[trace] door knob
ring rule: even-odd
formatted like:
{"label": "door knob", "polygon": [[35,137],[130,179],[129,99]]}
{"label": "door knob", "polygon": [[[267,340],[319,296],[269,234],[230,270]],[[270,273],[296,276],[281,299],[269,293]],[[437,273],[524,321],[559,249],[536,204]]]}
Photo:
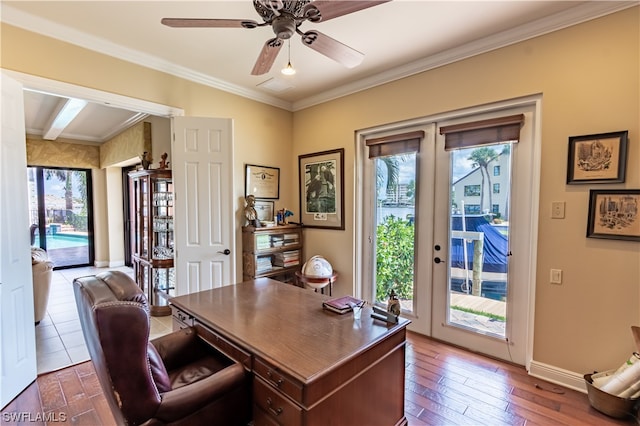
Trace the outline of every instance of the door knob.
{"label": "door knob", "polygon": [[216,253],[220,253],[226,255],[228,255],[232,252],[228,249],[223,250],[225,251],[219,251]]}
{"label": "door knob", "polygon": [[435,257],[434,260],[435,263],[438,264],[445,261],[445,259],[442,259],[438,257]]}

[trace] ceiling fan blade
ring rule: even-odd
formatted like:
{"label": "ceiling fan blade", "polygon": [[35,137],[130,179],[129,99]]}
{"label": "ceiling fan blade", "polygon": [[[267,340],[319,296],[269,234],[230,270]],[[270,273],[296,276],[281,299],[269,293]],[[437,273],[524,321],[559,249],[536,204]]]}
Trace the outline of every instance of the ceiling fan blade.
{"label": "ceiling fan blade", "polygon": [[188,18],[163,18],[160,22],[164,25],[175,28],[254,28],[261,25],[259,23],[253,20],[244,19],[210,19]]}
{"label": "ceiling fan blade", "polygon": [[277,38],[274,38],[267,41],[264,45],[259,55],[257,60],[251,73],[253,75],[261,75],[267,73],[271,68],[283,44],[283,41]]}
{"label": "ceiling fan blade", "polygon": [[311,30],[301,34],[303,44],[320,53],[334,60],[348,68],[352,68],[360,64],[364,58],[364,54],[328,36],[315,30]]}
{"label": "ceiling fan blade", "polygon": [[310,22],[323,22],[338,17],[381,4],[391,0],[373,1],[364,1],[350,0],[346,1],[334,0],[315,0],[305,6],[304,15]]}

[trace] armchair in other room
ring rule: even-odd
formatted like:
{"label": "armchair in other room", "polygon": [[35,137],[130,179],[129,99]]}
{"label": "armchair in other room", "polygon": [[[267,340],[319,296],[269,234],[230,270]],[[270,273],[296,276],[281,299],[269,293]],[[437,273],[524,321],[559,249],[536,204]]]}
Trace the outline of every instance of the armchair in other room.
{"label": "armchair in other room", "polygon": [[118,424],[142,425],[247,425],[251,419],[250,382],[243,366],[223,354],[202,340],[194,328],[187,328],[149,341],[150,323],[148,303],[144,293],[127,274],[115,270],[91,276],[74,279],[74,291],[85,340],[103,390]]}

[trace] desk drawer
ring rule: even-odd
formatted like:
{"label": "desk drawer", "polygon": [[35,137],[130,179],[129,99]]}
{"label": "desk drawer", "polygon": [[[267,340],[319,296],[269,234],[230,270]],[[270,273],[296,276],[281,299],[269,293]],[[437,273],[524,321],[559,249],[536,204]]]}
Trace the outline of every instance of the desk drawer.
{"label": "desk drawer", "polygon": [[272,424],[274,423],[282,425],[293,426],[302,424],[302,409],[284,396],[271,386],[258,377],[254,377],[253,393],[254,411],[255,416],[259,418],[264,418],[263,424]]}
{"label": "desk drawer", "polygon": [[295,401],[302,404],[303,386],[298,382],[280,371],[275,367],[263,360],[256,357],[254,364],[254,373],[261,377],[264,381],[288,396]]}
{"label": "desk drawer", "polygon": [[252,366],[251,358],[251,354],[239,347],[222,336],[205,327],[197,321],[195,321],[195,327],[199,336],[217,348],[231,358],[242,364],[246,369],[251,370]]}
{"label": "desk drawer", "polygon": [[171,305],[172,318],[172,322],[173,332],[181,329],[190,327],[194,325],[194,317]]}

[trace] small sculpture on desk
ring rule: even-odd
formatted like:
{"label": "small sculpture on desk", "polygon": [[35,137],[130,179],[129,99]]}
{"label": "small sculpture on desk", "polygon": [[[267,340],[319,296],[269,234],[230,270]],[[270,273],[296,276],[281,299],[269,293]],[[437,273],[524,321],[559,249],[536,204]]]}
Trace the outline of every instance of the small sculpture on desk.
{"label": "small sculpture on desk", "polygon": [[159,163],[159,169],[167,169],[169,164],[166,160],[168,156],[168,155],[166,152],[161,155],[161,160]]}
{"label": "small sculpture on desk", "polygon": [[387,306],[387,311],[397,316],[400,315],[401,311],[401,305],[394,290],[391,290]]}
{"label": "small sculpture on desk", "polygon": [[257,217],[257,213],[255,207],[255,195],[249,195],[245,197],[245,203],[244,214],[248,224],[256,227],[260,227],[260,223]]}

